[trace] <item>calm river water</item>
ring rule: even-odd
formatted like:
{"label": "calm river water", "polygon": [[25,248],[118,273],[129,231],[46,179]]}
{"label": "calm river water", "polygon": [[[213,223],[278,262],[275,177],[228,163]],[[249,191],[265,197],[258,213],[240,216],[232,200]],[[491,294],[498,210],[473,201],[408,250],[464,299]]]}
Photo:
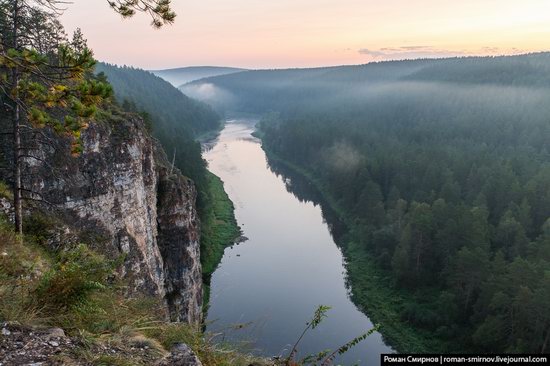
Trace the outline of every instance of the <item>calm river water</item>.
{"label": "calm river water", "polygon": [[[349,297],[346,285],[344,259],[330,232],[336,230],[325,221],[320,206],[306,200],[304,194],[296,196],[291,188],[294,182],[273,172],[278,170],[269,166],[259,140],[252,137],[254,120],[232,120],[227,123],[220,136],[204,154],[211,171],[223,180],[227,193],[234,203],[236,218],[248,240],[225,250],[221,263],[211,278],[211,295],[207,331],[223,332],[225,340],[249,342],[251,348],[261,354],[269,356],[286,354],[302,331],[318,305],[327,305],[332,307],[323,323],[305,336],[299,347],[300,355],[318,352],[328,348],[334,349],[370,329],[372,325],[367,316],[358,310]],[[392,352],[379,333],[375,333],[337,360],[343,364],[378,365],[380,353]]]}

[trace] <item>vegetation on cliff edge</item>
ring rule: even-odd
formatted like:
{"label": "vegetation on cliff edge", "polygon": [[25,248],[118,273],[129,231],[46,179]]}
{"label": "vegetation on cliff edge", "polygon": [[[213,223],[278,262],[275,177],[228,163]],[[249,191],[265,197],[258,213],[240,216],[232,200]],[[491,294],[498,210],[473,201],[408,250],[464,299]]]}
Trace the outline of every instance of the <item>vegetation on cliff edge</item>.
{"label": "vegetation on cliff edge", "polygon": [[[124,283],[113,281],[111,274],[119,262],[107,260],[83,244],[57,251],[50,250],[42,245],[44,230],[39,221],[30,231],[34,235],[26,235],[23,245],[3,216],[0,220],[0,321],[14,321],[24,325],[39,327],[61,327],[70,336],[79,340],[68,353],[50,355],[55,360],[65,362],[76,361],[99,365],[149,365],[152,360],[160,359],[177,342],[187,343],[199,357],[204,365],[249,365],[253,363],[262,364],[263,360],[244,354],[229,346],[212,343],[213,335],[204,334],[197,328],[181,323],[170,323],[165,320],[163,307],[158,299],[145,297],[127,298]],[[116,348],[120,354],[111,355],[100,352],[102,345]],[[132,349],[144,347],[149,350],[146,357]],[[31,216],[28,221],[35,221]]]}

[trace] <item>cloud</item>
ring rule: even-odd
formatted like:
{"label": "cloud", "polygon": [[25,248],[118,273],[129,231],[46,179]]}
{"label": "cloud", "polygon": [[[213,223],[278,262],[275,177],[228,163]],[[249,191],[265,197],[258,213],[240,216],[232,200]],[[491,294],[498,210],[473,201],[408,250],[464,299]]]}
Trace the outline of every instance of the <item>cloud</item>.
{"label": "cloud", "polygon": [[485,46],[478,49],[469,51],[463,50],[454,50],[434,47],[430,46],[416,45],[408,46],[389,47],[385,47],[377,49],[365,48],[358,49],[358,53],[367,56],[376,61],[412,59],[423,58],[438,58],[464,56],[480,56],[499,55],[524,53],[524,50],[516,48],[507,48],[507,49],[491,46]]}
{"label": "cloud", "polygon": [[481,50],[482,50],[489,53],[498,53],[500,50],[501,49],[497,47],[486,46],[481,48]]}
{"label": "cloud", "polygon": [[462,56],[466,54],[464,51],[460,51],[439,49],[427,46],[404,46],[400,47],[388,47],[377,49],[372,49],[364,48],[357,50],[360,54],[368,56],[375,60],[395,60],[404,59],[427,58]]}
{"label": "cloud", "polygon": [[382,57],[387,55],[387,53],[381,50],[379,51],[372,50],[364,48],[363,49],[359,49],[359,51],[357,51],[361,54],[366,55],[373,57]]}
{"label": "cloud", "polygon": [[403,46],[399,48],[403,50],[432,50],[433,48],[429,46]]}

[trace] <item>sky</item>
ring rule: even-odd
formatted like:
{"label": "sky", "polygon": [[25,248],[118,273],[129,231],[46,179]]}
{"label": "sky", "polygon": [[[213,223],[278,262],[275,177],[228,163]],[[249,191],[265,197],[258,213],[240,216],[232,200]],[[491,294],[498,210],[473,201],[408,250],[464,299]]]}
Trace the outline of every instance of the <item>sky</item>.
{"label": "sky", "polygon": [[409,58],[513,54],[550,50],[550,0],[280,0],[171,0],[178,16],[174,24],[155,31],[150,25],[150,20],[143,13],[131,19],[123,19],[109,8],[106,0],[72,0],[61,20],[69,32],[80,26],[99,60],[123,65],[131,65],[147,69],[160,69],[188,66],[229,66],[258,69],[265,68],[310,67],[349,64],[362,64],[374,61]]}

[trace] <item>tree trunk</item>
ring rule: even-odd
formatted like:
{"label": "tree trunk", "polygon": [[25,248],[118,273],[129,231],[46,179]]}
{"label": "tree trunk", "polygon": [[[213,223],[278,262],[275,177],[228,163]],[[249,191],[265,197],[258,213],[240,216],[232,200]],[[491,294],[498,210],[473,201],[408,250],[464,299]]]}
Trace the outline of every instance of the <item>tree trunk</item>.
{"label": "tree trunk", "polygon": [[[22,193],[21,168],[21,133],[20,129],[21,119],[21,112],[19,104],[19,94],[18,89],[20,76],[17,67],[14,67],[12,74],[12,90],[14,91],[13,98],[13,130],[14,146],[13,157],[14,161],[13,170],[14,175],[13,178],[15,224],[15,228],[16,232],[22,235],[23,231]],[[19,45],[18,35],[19,25],[19,16],[20,4],[18,0],[14,0],[13,15],[13,34],[12,47],[17,50]]]}
{"label": "tree trunk", "polygon": [[[22,191],[21,168],[21,157],[20,159],[21,145],[20,120],[20,109],[18,104],[16,103],[14,110],[13,126],[14,142],[14,200],[15,222],[15,228],[16,232],[22,235],[23,233],[23,223],[22,200]],[[18,84],[18,78],[17,74],[14,78]]]}

